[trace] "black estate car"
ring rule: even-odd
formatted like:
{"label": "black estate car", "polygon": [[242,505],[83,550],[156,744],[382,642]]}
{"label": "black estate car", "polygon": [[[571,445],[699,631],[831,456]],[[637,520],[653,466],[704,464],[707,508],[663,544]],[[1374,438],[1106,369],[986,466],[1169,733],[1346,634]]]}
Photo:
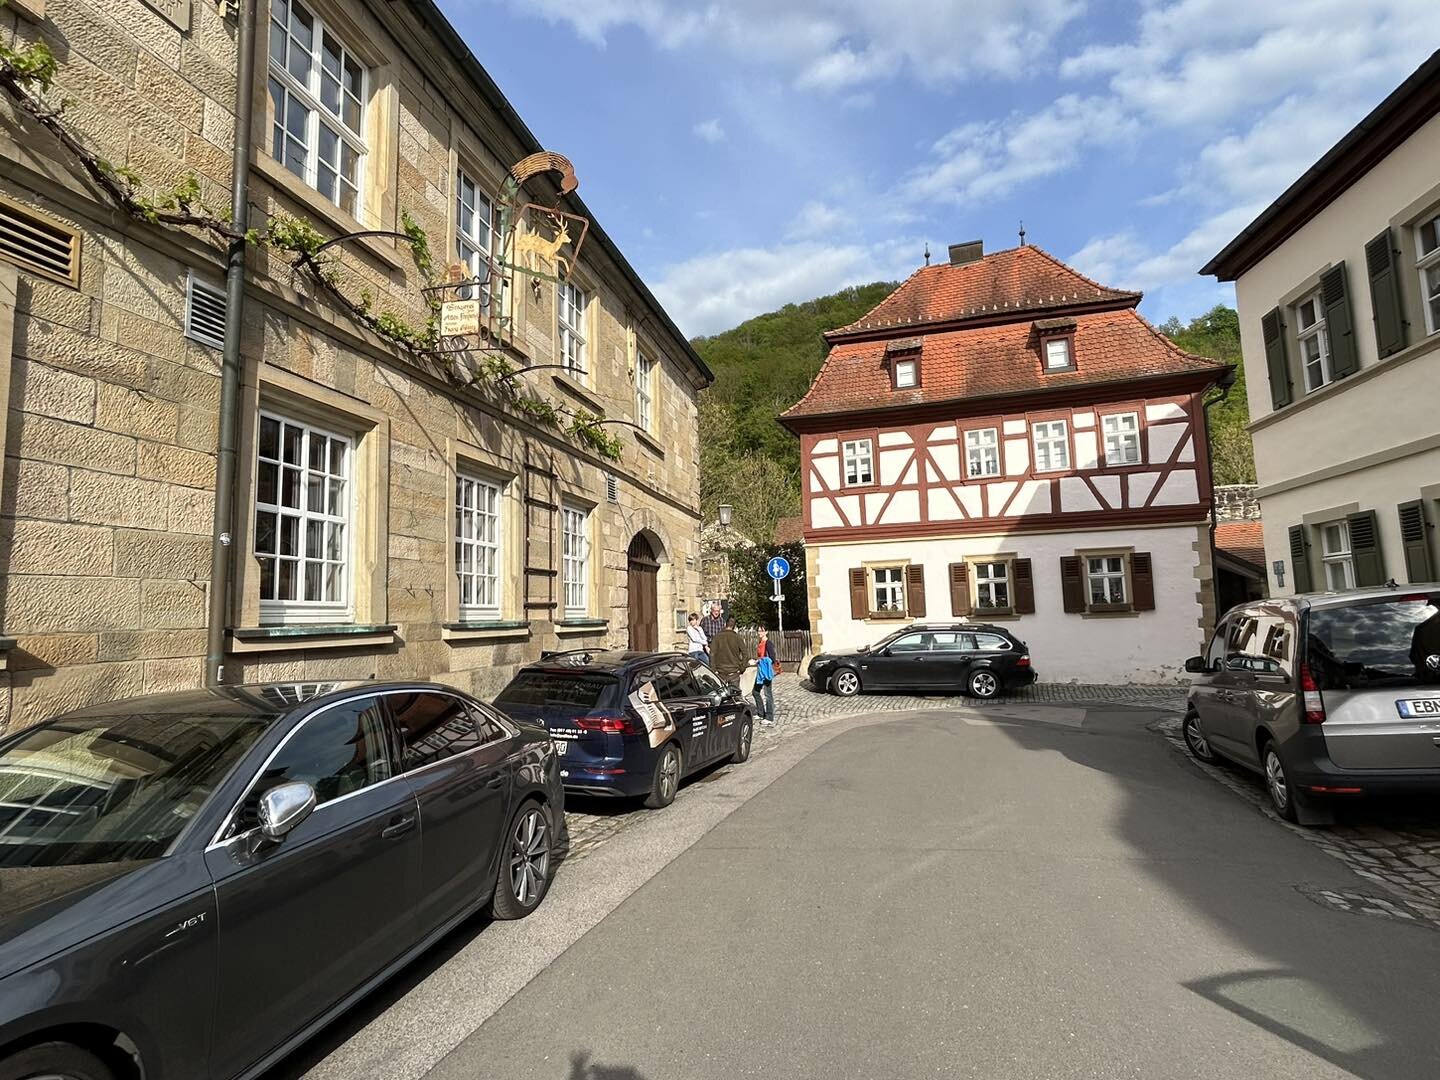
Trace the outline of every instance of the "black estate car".
{"label": "black estate car", "polygon": [[450,689],[427,684],[335,683],[240,686],[136,698],[69,713],[0,741],[0,1078],[223,1080],[256,1075],[483,904],[500,918],[521,918],[541,903],[551,876],[552,839],[564,808],[556,758],[547,732]]}
{"label": "black estate car", "polygon": [[964,692],[978,698],[992,698],[1002,691],[1030,685],[1037,679],[1026,644],[998,625],[961,623],[910,624],[871,646],[863,646],[854,652],[817,654],[811,661],[806,675],[814,687],[848,697],[865,690],[909,690],[945,693]]}
{"label": "black estate car", "polygon": [[646,806],[659,809],[673,801],[683,776],[723,758],[742,763],[750,754],[754,720],[737,687],[728,685],[703,664],[684,654],[579,650],[553,654],[520,670],[495,700],[496,707],[517,718],[545,723],[556,743],[564,788],[589,795],[646,797]]}

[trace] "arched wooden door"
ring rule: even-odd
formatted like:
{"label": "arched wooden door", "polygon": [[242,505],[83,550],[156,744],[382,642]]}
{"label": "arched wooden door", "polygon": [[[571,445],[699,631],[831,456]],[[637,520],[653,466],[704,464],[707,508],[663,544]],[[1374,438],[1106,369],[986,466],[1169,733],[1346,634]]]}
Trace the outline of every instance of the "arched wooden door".
{"label": "arched wooden door", "polygon": [[658,649],[658,606],[657,583],[659,564],[658,557],[651,544],[643,533],[636,533],[628,548],[628,646],[633,651],[654,651]]}

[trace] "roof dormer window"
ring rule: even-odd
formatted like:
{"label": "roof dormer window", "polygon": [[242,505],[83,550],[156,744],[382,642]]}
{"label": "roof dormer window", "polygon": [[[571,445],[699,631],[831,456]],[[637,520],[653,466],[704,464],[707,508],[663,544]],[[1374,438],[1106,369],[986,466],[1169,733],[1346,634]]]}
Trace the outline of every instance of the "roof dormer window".
{"label": "roof dormer window", "polygon": [[1044,344],[1045,352],[1045,367],[1047,371],[1057,371],[1073,369],[1074,365],[1071,349],[1071,340],[1067,337],[1058,337],[1046,340]]}
{"label": "roof dormer window", "polygon": [[1033,326],[1037,336],[1042,369],[1046,374],[1060,372],[1072,371],[1076,369],[1074,350],[1076,319],[1063,317],[1036,321]]}
{"label": "roof dormer window", "polygon": [[902,359],[894,362],[894,389],[904,389],[916,387],[918,383],[918,365],[916,359]]}

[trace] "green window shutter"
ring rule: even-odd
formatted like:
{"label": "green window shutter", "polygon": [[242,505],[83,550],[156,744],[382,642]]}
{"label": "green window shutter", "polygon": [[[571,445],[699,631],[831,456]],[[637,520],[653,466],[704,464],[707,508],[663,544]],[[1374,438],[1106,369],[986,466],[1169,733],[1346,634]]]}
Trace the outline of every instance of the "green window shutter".
{"label": "green window shutter", "polygon": [[1350,514],[1347,518],[1356,586],[1374,586],[1383,584],[1386,580],[1380,549],[1376,514],[1373,510]]}
{"label": "green window shutter", "polygon": [[1291,569],[1294,589],[1297,594],[1312,591],[1312,581],[1308,550],[1309,548],[1305,525],[1294,525],[1289,530],[1289,542]]}
{"label": "green window shutter", "polygon": [[1370,288],[1378,353],[1383,358],[1405,348],[1406,328],[1400,291],[1400,277],[1396,264],[1396,253],[1391,237],[1391,232],[1388,228],[1365,245],[1366,265]]}
{"label": "green window shutter", "polygon": [[1337,379],[1353,374],[1360,369],[1346,280],[1345,265],[1342,261],[1323,273],[1320,279],[1321,296],[1331,356],[1331,374]]}
{"label": "green window shutter", "polygon": [[1424,502],[1417,500],[1400,505],[1398,509],[1401,539],[1408,583],[1428,583],[1434,579],[1430,554],[1428,531],[1429,527]]}
{"label": "green window shutter", "polygon": [[1293,399],[1293,388],[1286,355],[1283,327],[1278,306],[1262,317],[1262,333],[1273,408],[1278,409],[1290,404]]}

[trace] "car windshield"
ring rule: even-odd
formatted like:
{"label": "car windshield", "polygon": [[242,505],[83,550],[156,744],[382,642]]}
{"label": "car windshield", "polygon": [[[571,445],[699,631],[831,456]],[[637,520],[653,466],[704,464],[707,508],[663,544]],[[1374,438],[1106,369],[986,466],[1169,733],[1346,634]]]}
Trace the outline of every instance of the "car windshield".
{"label": "car windshield", "polygon": [[118,717],[92,717],[51,723],[23,733],[0,749],[0,867],[58,866],[153,859],[164,854],[216,787],[263,732],[267,723],[257,719],[130,715]]}
{"label": "car windshield", "polygon": [[495,699],[495,705],[503,710],[516,707],[532,709],[561,708],[570,711],[586,711],[614,706],[618,695],[617,679],[607,675],[577,672],[521,671]]}
{"label": "car windshield", "polygon": [[1421,685],[1440,685],[1440,595],[1414,595],[1346,606],[1315,608],[1309,614],[1306,645],[1307,661],[1320,689],[1390,688]]}

